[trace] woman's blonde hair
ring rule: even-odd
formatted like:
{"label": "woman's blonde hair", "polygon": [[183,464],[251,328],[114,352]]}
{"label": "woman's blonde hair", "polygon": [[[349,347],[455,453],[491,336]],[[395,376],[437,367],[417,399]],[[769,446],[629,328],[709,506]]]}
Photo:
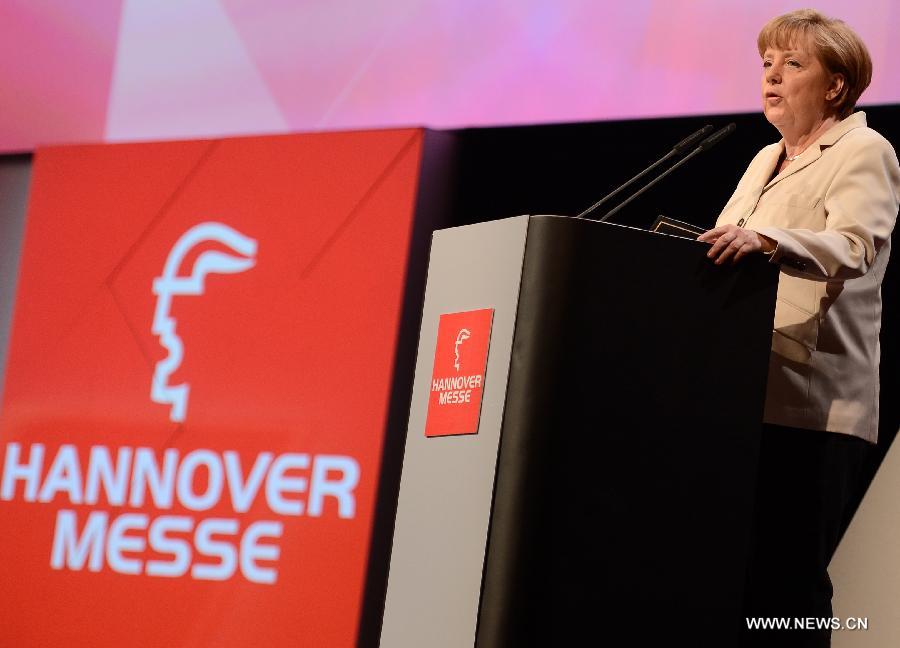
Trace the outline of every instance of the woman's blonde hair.
{"label": "woman's blonde hair", "polygon": [[759,53],[762,57],[767,48],[788,49],[798,45],[798,39],[808,39],[813,44],[814,54],[829,74],[840,74],[845,78],[841,92],[829,103],[832,110],[841,120],[851,114],[860,96],[870,83],[872,74],[872,62],[868,50],[860,37],[841,20],[831,19],[812,9],[804,9],[791,12],[772,19],[762,28],[757,40]]}

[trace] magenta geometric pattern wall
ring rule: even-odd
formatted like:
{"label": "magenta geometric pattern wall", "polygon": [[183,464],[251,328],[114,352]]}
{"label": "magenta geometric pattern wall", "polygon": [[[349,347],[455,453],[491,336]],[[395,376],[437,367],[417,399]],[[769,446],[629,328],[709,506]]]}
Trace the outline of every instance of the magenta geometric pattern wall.
{"label": "magenta geometric pattern wall", "polygon": [[[591,0],[190,0],[175,2],[111,0],[71,3],[46,0],[4,0],[0,5],[0,150],[27,150],[40,143],[138,140],[416,125],[455,127],[751,111],[761,109],[756,33],[768,18],[797,7],[792,3],[768,0],[630,0],[616,3]],[[894,0],[818,0],[819,10],[847,21],[866,40],[875,62],[875,77],[862,103],[900,103],[900,4]]]}

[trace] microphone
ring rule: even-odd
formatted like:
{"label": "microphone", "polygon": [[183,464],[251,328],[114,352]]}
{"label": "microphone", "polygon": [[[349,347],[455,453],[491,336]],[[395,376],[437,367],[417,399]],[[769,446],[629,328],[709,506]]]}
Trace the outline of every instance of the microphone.
{"label": "microphone", "polygon": [[697,148],[701,151],[708,150],[723,139],[730,135],[736,128],[735,123],[730,123],[712,135],[706,138]]}
{"label": "microphone", "polygon": [[708,136],[713,129],[712,125],[707,124],[702,128],[685,138],[673,147],[673,151],[671,151],[680,155],[687,151],[699,141]]}
{"label": "microphone", "polygon": [[735,123],[731,123],[705,138],[696,148],[683,158],[614,208],[605,214],[598,222],[605,222],[612,216],[659,182],[675,170],[700,153],[711,148],[733,132],[736,128]]}
{"label": "microphone", "polygon": [[605,196],[575,217],[580,218],[592,212],[638,180],[642,178],[671,157],[681,155],[698,141],[707,136],[709,132],[713,130],[713,125],[707,125],[677,143],[667,154],[619,187]]}

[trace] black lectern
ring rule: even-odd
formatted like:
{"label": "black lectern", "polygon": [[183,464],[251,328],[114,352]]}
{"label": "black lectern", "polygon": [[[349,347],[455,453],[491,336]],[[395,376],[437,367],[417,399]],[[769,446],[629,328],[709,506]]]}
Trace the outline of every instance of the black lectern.
{"label": "black lectern", "polygon": [[[683,638],[693,645],[725,647],[736,644],[753,507],[759,430],[762,418],[778,269],[757,256],[734,266],[717,267],[705,258],[706,244],[626,227],[552,216],[525,216],[434,232],[381,637],[383,647],[620,645],[623,634],[633,637],[633,645],[662,646]],[[427,438],[425,429],[440,314],[494,308],[478,434]]]}

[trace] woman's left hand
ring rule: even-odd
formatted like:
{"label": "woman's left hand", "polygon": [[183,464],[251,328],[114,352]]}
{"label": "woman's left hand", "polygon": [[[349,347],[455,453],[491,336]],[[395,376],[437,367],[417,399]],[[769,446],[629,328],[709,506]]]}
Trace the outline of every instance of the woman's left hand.
{"label": "woman's left hand", "polygon": [[730,259],[732,263],[735,263],[747,254],[755,252],[771,252],[775,246],[771,239],[761,236],[755,231],[739,227],[732,224],[728,224],[711,229],[699,236],[697,240],[713,244],[706,256],[714,260],[716,264],[722,264]]}

